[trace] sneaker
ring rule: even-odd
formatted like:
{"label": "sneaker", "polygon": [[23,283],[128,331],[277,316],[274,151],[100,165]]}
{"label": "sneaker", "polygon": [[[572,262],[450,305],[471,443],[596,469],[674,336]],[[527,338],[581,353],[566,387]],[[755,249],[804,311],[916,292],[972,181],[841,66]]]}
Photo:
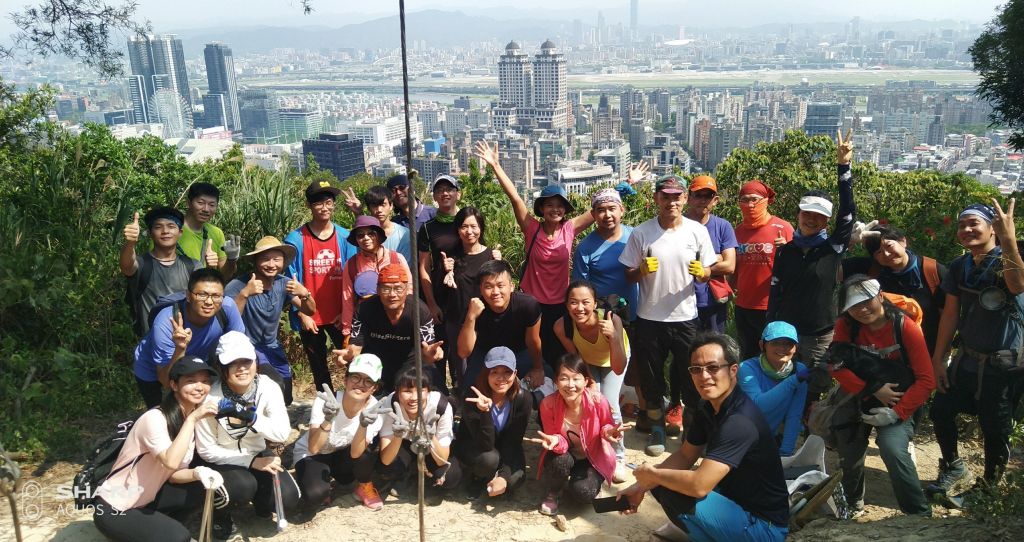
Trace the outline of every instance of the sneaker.
{"label": "sneaker", "polygon": [[935,483],[927,485],[927,491],[932,497],[944,505],[953,505],[952,507],[959,508],[955,502],[949,501],[950,497],[959,495],[969,489],[973,481],[970,470],[960,457],[950,462],[940,459],[939,475]]}
{"label": "sneaker", "polygon": [[621,461],[617,461],[616,466],[613,473],[613,483],[624,483],[627,479],[627,470],[625,466]]}
{"label": "sneaker", "polygon": [[644,433],[649,433],[651,429],[652,423],[645,410],[641,410],[637,416],[636,424],[633,430]]}
{"label": "sneaker", "polygon": [[658,538],[670,542],[688,542],[691,540],[687,533],[670,521],[669,521],[654,531],[653,534]]}
{"label": "sneaker", "polygon": [[478,479],[475,477],[471,477],[465,489],[467,499],[472,501],[480,498],[486,492],[487,480],[482,479]]}
{"label": "sneaker", "polygon": [[655,457],[662,455],[665,451],[666,434],[664,426],[660,425],[653,425],[647,440],[647,444],[645,448],[645,452],[648,456]]}
{"label": "sneaker", "polygon": [[361,501],[363,505],[373,511],[377,511],[383,508],[383,501],[372,482],[358,484],[353,493],[356,498]]}
{"label": "sneaker", "polygon": [[224,513],[226,514],[216,514],[212,522],[212,537],[217,540],[228,540],[237,532],[230,514]]}
{"label": "sneaker", "polygon": [[554,516],[558,514],[559,503],[557,494],[553,493],[549,493],[545,499],[541,504],[539,510],[541,514],[549,516]]}
{"label": "sneaker", "polygon": [[682,432],[683,420],[683,409],[681,405],[675,405],[668,410],[665,415],[665,431],[667,435],[678,435]]}

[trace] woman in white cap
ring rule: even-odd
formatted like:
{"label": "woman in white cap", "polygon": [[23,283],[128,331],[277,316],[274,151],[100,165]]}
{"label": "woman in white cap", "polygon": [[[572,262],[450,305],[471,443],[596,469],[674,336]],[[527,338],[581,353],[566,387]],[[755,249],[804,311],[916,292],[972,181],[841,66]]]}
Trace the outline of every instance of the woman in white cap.
{"label": "woman in white cap", "polygon": [[533,407],[533,396],[522,389],[517,378],[515,354],[508,348],[500,346],[492,349],[485,356],[483,370],[465,398],[471,405],[463,409],[456,442],[456,452],[471,474],[470,484],[467,488],[469,499],[477,499],[485,490],[488,497],[496,497],[515,489],[525,478],[525,456],[523,448],[523,439]]}
{"label": "woman in white cap", "polygon": [[299,438],[294,447],[295,471],[306,506],[314,509],[321,504],[330,502],[330,480],[332,476],[339,484],[358,483],[352,494],[366,507],[375,511],[383,508],[383,503],[371,479],[378,455],[372,446],[383,422],[378,412],[379,401],[372,395],[378,388],[383,369],[382,361],[375,354],[359,354],[348,364],[343,389],[332,394],[327,387],[318,394],[312,405],[308,431]]}
{"label": "woman in white cap", "polygon": [[873,392],[866,388],[868,375],[863,373],[859,376],[847,368],[841,367],[831,372],[844,392],[856,396],[836,409],[832,422],[844,475],[842,482],[846,496],[855,511],[863,509],[865,489],[864,476],[864,458],[872,429],[876,430],[876,445],[889,473],[895,496],[901,510],[906,514],[931,515],[931,508],[922,490],[915,463],[910,448],[916,422],[935,385],[930,355],[920,326],[882,296],[879,282],[864,275],[854,275],[845,281],[839,295],[839,305],[842,311],[835,327],[834,343],[851,343],[878,356],[881,360],[908,366],[914,375],[914,383],[905,389],[896,383],[886,382]]}
{"label": "woman in white cap", "polygon": [[224,484],[219,474],[206,467],[189,468],[195,449],[195,426],[216,413],[216,403],[205,402],[216,372],[200,358],[187,357],[178,361],[170,370],[169,383],[171,390],[157,407],[146,411],[133,425],[111,470],[110,474],[96,491],[94,505],[94,522],[99,531],[112,540],[131,542],[142,540],[185,542],[190,540],[189,530],[171,515],[198,508],[203,501],[204,488],[217,489]]}
{"label": "woman in white cap", "polygon": [[[280,457],[268,449],[268,443],[285,443],[290,436],[291,426],[280,387],[268,376],[257,373],[256,352],[245,333],[231,331],[221,336],[215,351],[220,371],[220,385],[211,390],[208,400],[217,405],[216,417],[204,419],[196,428],[197,448],[202,464],[211,467],[223,476],[231,507],[237,507],[252,502],[258,516],[269,517],[274,510],[274,476],[279,478],[283,504],[286,511],[294,511],[299,499],[299,487],[282,465]],[[226,539],[235,531],[229,509],[220,509],[214,511],[213,532],[215,538]]]}
{"label": "woman in white cap", "polygon": [[248,282],[236,277],[225,288],[225,296],[233,297],[243,319],[246,334],[254,344],[258,362],[261,366],[268,364],[274,368],[281,377],[281,385],[286,407],[292,403],[292,373],[285,351],[278,341],[278,335],[282,312],[293,306],[301,313],[311,317],[316,311],[316,303],[308,289],[295,279],[284,276],[284,272],[296,256],[296,249],[291,245],[283,243],[273,236],[265,236],[256,243],[255,250],[246,254],[246,258],[252,262],[254,270]]}

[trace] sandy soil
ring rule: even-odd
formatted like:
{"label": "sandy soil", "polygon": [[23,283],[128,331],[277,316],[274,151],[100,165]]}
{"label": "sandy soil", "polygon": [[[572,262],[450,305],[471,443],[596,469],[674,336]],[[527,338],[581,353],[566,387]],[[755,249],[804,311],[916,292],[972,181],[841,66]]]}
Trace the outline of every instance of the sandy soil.
{"label": "sandy soil", "polygon": [[[637,515],[595,514],[589,505],[562,504],[564,523],[537,513],[541,490],[532,468],[527,483],[510,498],[467,502],[461,487],[453,492],[443,502],[425,507],[426,540],[467,541],[656,541],[651,532],[666,521],[659,506],[648,496]],[[867,456],[867,513],[854,521],[840,522],[825,518],[816,520],[794,535],[791,540],[842,542],[856,540],[1009,540],[1012,533],[1020,533],[1020,526],[983,525],[935,507],[933,519],[908,518],[899,513],[881,460],[873,443]],[[333,504],[311,518],[295,518],[285,531],[277,534],[271,520],[254,517],[250,507],[234,515],[241,534],[235,540],[317,541],[322,540],[373,540],[385,533],[388,540],[418,540],[418,508],[414,499],[389,497],[382,512],[370,512],[356,502],[347,487],[335,488]],[[53,540],[81,542],[104,541],[93,525],[89,512],[74,512],[70,499],[58,489],[67,485],[79,466],[65,462],[35,471],[19,497],[19,509],[25,541]],[[938,448],[926,433],[918,438],[917,457],[921,480],[935,479],[938,459]],[[627,442],[627,461],[639,463],[649,459],[642,452],[645,434],[630,433]],[[0,511],[0,541],[14,540],[9,509],[4,505]],[[308,420],[308,403],[291,406],[292,421]],[[981,450],[967,448],[965,456],[977,466]],[[535,466],[539,447],[527,444],[528,460]],[[669,451],[677,449],[679,440],[670,438]],[[605,488],[603,494],[614,494],[614,488]],[[197,532],[198,517],[191,521]],[[625,488],[629,481],[616,487]]]}

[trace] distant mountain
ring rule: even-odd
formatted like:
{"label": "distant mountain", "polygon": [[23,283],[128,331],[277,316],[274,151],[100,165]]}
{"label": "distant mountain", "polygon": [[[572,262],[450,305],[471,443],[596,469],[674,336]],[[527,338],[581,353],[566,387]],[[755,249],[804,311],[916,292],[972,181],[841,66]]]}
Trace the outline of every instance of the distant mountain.
{"label": "distant mountain", "polygon": [[[320,26],[290,27],[261,26],[255,27],[231,27],[220,29],[200,29],[174,31],[182,39],[186,55],[191,57],[200,56],[205,44],[214,41],[224,42],[238,53],[265,52],[275,48],[330,49],[350,47],[365,49],[397,47],[400,43],[400,27],[398,17],[392,16],[334,28]],[[558,36],[570,32],[570,22],[535,19],[500,20],[482,16],[472,16],[456,11],[426,10],[407,14],[406,21],[408,42],[424,40],[429,47],[445,47],[465,45],[473,41],[487,41],[499,36],[501,40],[512,39],[522,40],[524,48],[530,50],[549,38],[559,41]]]}

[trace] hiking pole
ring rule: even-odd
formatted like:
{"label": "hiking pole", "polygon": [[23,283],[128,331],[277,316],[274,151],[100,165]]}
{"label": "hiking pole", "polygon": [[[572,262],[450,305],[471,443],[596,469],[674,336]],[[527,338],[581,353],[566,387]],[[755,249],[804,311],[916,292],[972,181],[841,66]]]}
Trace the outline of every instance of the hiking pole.
{"label": "hiking pole", "polygon": [[215,490],[211,488],[206,490],[205,500],[203,510],[203,514],[200,527],[198,542],[212,542],[212,521],[213,501]]}
{"label": "hiking pole", "polygon": [[277,531],[280,532],[284,530],[288,525],[285,517],[284,508],[281,492],[279,473],[275,471],[273,474],[275,507],[277,516]]}
{"label": "hiking pole", "polygon": [[15,540],[19,542],[23,541],[15,497],[15,493],[19,490],[20,484],[21,472],[19,466],[8,454],[1,443],[0,445],[0,492],[6,496],[11,509],[12,517],[15,533]]}

